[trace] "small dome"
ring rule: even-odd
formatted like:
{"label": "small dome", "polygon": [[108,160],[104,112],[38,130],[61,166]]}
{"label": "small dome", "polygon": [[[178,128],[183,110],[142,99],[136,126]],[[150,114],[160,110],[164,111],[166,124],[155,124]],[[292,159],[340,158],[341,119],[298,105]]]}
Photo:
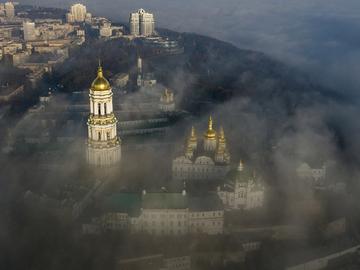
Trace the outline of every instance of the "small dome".
{"label": "small dome", "polygon": [[103,91],[110,90],[111,88],[111,86],[107,79],[103,76],[103,73],[102,68],[103,67],[99,66],[96,79],[93,82],[91,86],[91,89],[94,91]]}
{"label": "small dome", "polygon": [[206,139],[210,139],[215,140],[216,138],[216,132],[213,128],[213,124],[212,117],[210,116],[208,124],[208,129],[205,133],[204,136]]}

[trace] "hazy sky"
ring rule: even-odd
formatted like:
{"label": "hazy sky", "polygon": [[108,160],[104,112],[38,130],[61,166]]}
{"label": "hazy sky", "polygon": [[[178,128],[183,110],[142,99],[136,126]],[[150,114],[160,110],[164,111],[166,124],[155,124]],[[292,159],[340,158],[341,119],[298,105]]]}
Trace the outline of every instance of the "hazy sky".
{"label": "hazy sky", "polygon": [[[227,0],[221,1],[213,0],[88,0],[79,2],[86,3],[92,13],[108,16],[114,20],[127,21],[129,12],[141,7],[149,10],[156,14],[157,25],[179,31],[189,31],[208,35],[231,42],[242,48],[248,48],[258,50],[308,71],[323,82],[335,87],[341,91],[351,91],[356,94],[360,88],[360,38],[360,0]],[[66,7],[74,1],[68,0],[25,0],[20,3],[29,3],[49,6]]]}

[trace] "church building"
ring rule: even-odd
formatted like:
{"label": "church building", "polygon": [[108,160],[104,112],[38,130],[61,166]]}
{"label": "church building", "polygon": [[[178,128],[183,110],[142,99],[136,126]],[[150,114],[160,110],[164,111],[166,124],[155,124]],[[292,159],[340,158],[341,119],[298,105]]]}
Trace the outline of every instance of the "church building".
{"label": "church building", "polygon": [[174,180],[180,180],[184,181],[191,180],[202,180],[223,179],[229,170],[230,156],[226,143],[224,131],[222,127],[220,128],[218,134],[213,128],[213,121],[210,116],[207,130],[204,134],[202,140],[199,140],[196,135],[194,127],[192,127],[191,132],[186,144],[184,155],[180,156],[173,160],[172,169],[172,175]]}

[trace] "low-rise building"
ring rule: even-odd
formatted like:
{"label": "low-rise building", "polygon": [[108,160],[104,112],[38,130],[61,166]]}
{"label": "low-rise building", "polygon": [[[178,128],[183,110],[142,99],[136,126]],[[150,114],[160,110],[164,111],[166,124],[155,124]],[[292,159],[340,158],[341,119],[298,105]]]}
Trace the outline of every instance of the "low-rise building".
{"label": "low-rise building", "polygon": [[159,193],[148,193],[144,190],[142,194],[124,193],[114,194],[104,200],[104,213],[98,220],[100,227],[105,230],[128,231],[132,233],[143,233],[160,236],[169,235],[185,235],[191,233],[201,233],[214,235],[223,233],[224,223],[224,210],[221,201],[215,193],[200,197],[194,197],[187,194],[185,190],[181,193],[157,192]]}

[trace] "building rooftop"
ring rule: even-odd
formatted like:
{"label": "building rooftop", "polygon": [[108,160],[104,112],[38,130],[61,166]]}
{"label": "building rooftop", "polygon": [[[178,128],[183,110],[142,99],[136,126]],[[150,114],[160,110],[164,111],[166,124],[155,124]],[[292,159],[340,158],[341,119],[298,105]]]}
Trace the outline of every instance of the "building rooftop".
{"label": "building rooftop", "polygon": [[146,193],[141,195],[136,193],[118,193],[110,195],[103,200],[102,206],[105,211],[112,212],[127,213],[134,216],[138,215],[141,209],[190,209],[194,211],[207,211],[222,210],[223,206],[221,201],[217,194],[209,194],[202,196],[194,197],[184,193],[159,192],[153,193]]}
{"label": "building rooftop", "polygon": [[141,203],[141,198],[140,194],[134,193],[115,193],[105,198],[103,202],[103,206],[104,210],[114,212],[128,213],[130,215],[138,215],[140,211]]}
{"label": "building rooftop", "polygon": [[148,193],[142,196],[142,208],[147,209],[184,209],[188,208],[188,196],[180,193],[173,193],[162,192],[158,193]]}
{"label": "building rooftop", "polygon": [[224,208],[222,202],[216,193],[203,196],[199,197],[190,197],[189,200],[189,207],[191,211],[210,211],[221,210]]}

